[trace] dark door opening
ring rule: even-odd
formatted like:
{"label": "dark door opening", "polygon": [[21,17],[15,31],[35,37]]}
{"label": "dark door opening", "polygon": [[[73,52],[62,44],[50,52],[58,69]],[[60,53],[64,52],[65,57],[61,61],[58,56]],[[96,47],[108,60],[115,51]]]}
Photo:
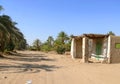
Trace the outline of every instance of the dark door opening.
{"label": "dark door opening", "polygon": [[96,43],[96,55],[101,55],[102,53],[102,40],[97,40]]}

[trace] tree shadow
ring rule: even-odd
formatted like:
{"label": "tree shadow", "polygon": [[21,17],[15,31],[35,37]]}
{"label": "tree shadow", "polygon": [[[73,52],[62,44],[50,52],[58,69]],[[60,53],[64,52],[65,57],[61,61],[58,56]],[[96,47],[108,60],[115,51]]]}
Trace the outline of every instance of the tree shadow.
{"label": "tree shadow", "polygon": [[17,53],[11,52],[12,57],[13,56],[22,57],[34,57],[32,56],[37,57],[48,57],[43,54],[34,54],[32,53],[26,54],[15,52]]}
{"label": "tree shadow", "polygon": [[23,64],[17,63],[17,65],[10,65],[4,64],[0,64],[0,72],[5,73],[37,73],[41,71],[41,70],[50,71],[48,72],[53,71],[60,68],[61,67],[59,67],[55,65],[50,65],[40,64],[42,65],[38,64],[33,64],[21,63]]}
{"label": "tree shadow", "polygon": [[[57,65],[53,65],[47,64],[49,65],[45,64],[37,64],[37,62],[46,61],[52,61],[52,62],[56,61],[56,59],[50,58],[47,56],[43,54],[30,54],[16,53],[11,54],[13,55],[9,55],[3,56],[5,57],[0,59],[1,60],[9,60],[10,63],[6,64],[8,63],[5,63],[1,62],[0,65],[0,72],[5,73],[37,73],[41,71],[42,70],[49,71],[49,72],[57,69],[61,67],[55,66]],[[36,63],[33,63],[34,62]]]}
{"label": "tree shadow", "polygon": [[55,59],[51,59],[46,56],[47,55],[41,54],[26,54],[18,53],[14,53],[11,55],[4,56],[3,60],[4,59],[7,59],[17,61],[31,62],[35,62],[46,61],[57,61]]}

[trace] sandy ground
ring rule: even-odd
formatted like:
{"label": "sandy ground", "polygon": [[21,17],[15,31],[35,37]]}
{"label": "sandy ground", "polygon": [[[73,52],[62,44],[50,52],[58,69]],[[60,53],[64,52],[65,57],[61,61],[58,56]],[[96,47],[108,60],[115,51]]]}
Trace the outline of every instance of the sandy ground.
{"label": "sandy ground", "polygon": [[20,54],[12,56],[8,56],[5,58],[0,58],[0,84],[120,84],[120,64],[109,64],[91,63],[85,63],[87,64],[80,63],[80,61],[79,59],[75,60],[71,59],[70,56],[60,55],[51,54],[40,52],[22,51],[17,52]]}

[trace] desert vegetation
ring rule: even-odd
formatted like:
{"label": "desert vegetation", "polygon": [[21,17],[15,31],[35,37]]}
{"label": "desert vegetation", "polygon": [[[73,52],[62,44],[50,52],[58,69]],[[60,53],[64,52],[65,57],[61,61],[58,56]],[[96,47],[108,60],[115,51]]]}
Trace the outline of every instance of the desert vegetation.
{"label": "desert vegetation", "polygon": [[[9,51],[14,51],[12,50],[17,49],[21,50],[26,48],[26,38],[25,40],[23,33],[19,30],[20,29],[16,27],[17,23],[13,21],[11,17],[8,15],[4,14],[0,14],[0,51],[1,53]],[[2,8],[4,7],[0,6],[0,12],[4,9]]]}
{"label": "desert vegetation", "polygon": [[40,51],[48,52],[51,51],[55,51],[59,54],[64,54],[66,50],[67,51],[71,51],[70,50],[71,41],[70,36],[68,36],[64,31],[60,31],[62,32],[58,33],[58,35],[56,39],[55,39],[51,36],[49,36],[47,40],[43,43],[38,39],[37,39],[34,41],[32,46],[29,46],[29,50]]}

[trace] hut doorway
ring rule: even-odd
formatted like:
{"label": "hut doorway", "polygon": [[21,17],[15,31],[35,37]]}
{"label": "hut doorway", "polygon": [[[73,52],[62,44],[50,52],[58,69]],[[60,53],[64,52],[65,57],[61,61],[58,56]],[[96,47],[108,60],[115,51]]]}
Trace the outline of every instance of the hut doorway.
{"label": "hut doorway", "polygon": [[101,55],[102,53],[102,40],[97,40],[96,45],[96,55]]}

